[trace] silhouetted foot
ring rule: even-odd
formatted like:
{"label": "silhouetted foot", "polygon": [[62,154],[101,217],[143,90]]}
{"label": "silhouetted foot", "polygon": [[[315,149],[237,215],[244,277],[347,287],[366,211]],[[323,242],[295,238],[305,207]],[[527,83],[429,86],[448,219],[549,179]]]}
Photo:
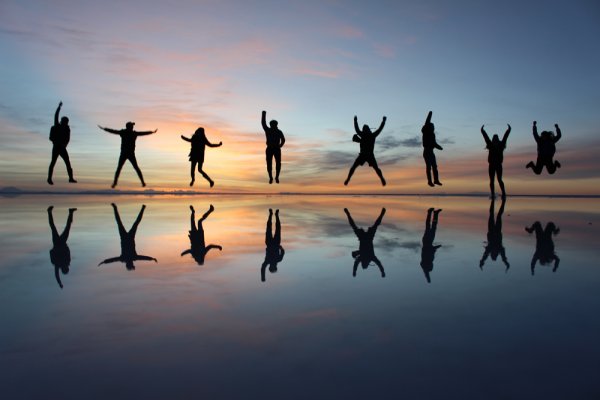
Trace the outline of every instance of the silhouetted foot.
{"label": "silhouetted foot", "polygon": [[69,183],[77,183],[77,182],[74,178],[70,177],[72,178],[69,178]]}
{"label": "silhouetted foot", "polygon": [[76,209],[78,208],[69,208],[69,212],[72,213],[78,210]]}
{"label": "silhouetted foot", "polygon": [[55,206],[49,206],[47,209],[48,212],[52,211],[54,207]]}
{"label": "silhouetted foot", "polygon": [[214,181],[210,180],[209,182],[211,189],[214,185]]}
{"label": "silhouetted foot", "polygon": [[502,193],[501,198],[502,200],[506,200],[506,193]]}
{"label": "silhouetted foot", "polygon": [[142,187],[146,187],[146,186],[145,182],[142,182]]}
{"label": "silhouetted foot", "polygon": [[439,181],[434,181],[434,184],[437,185],[442,186],[442,183],[438,180]]}
{"label": "silhouetted foot", "polygon": [[195,181],[193,178],[190,182],[189,186],[193,186],[193,185]]}
{"label": "silhouetted foot", "polygon": [[271,208],[269,210],[269,214],[272,214],[273,212]]}
{"label": "silhouetted foot", "polygon": [[269,184],[272,184],[273,183],[273,179],[271,176],[269,179]]}
{"label": "silhouetted foot", "polygon": [[279,209],[276,209],[275,214],[277,217],[279,214]]}
{"label": "silhouetted foot", "polygon": [[112,187],[113,189],[116,187],[116,183],[114,183],[111,185],[111,189]]}
{"label": "silhouetted foot", "polygon": [[555,164],[556,168],[561,168],[561,163],[557,161],[555,161]]}
{"label": "silhouetted foot", "polygon": [[526,166],[526,168],[533,168],[534,164],[534,163],[530,161]]}
{"label": "silhouetted foot", "polygon": [[428,185],[431,187],[434,187],[434,183],[430,181],[428,181]]}
{"label": "silhouetted foot", "polygon": [[382,178],[381,181],[382,185],[385,186],[386,186],[386,182],[385,179]]}
{"label": "silhouetted foot", "polygon": [[349,182],[348,178],[347,180],[344,181],[344,185],[347,186]]}
{"label": "silhouetted foot", "polygon": [[276,176],[275,181],[278,185],[279,183],[279,178],[277,177]]}
{"label": "silhouetted foot", "polygon": [[53,182],[51,178],[48,178],[47,181],[48,184],[53,185]]}

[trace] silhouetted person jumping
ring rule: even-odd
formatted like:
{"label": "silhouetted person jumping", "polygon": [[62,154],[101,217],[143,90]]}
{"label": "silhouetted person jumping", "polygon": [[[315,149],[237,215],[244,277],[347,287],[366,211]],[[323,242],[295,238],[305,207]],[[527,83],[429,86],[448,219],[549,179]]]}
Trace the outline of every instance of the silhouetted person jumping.
{"label": "silhouetted person jumping", "polygon": [[210,204],[209,210],[198,220],[196,228],[194,207],[190,205],[191,214],[190,219],[190,223],[191,227],[188,236],[190,240],[190,249],[183,251],[180,256],[182,256],[190,253],[199,265],[203,265],[207,254],[211,249],[215,249],[222,250],[222,246],[211,244],[206,247],[205,240],[205,236],[203,226],[203,221],[214,211],[214,207]]}
{"label": "silhouetted person jumping", "polygon": [[152,134],[157,132],[157,130],[151,131],[144,131],[138,132],[133,130],[135,123],[133,122],[126,122],[126,129],[117,130],[103,127],[98,125],[99,128],[110,133],[119,135],[121,138],[121,150],[117,168],[115,174],[113,183],[111,187],[115,188],[117,184],[120,173],[125,161],[129,160],[136,172],[144,188],[146,185],[142,173],[137,163],[135,152],[135,144],[138,136],[143,136]]}
{"label": "silhouetted person jumping", "polygon": [[506,195],[504,183],[502,179],[503,169],[502,165],[503,161],[503,151],[505,150],[508,137],[511,131],[511,127],[508,123],[508,128],[504,134],[502,141],[496,133],[491,140],[485,130],[483,124],[481,128],[481,132],[486,143],[486,147],[488,150],[488,161],[489,165],[488,169],[490,181],[491,198],[495,198],[495,189],[494,180],[496,175],[502,192],[502,198],[505,199]]}
{"label": "silhouetted person jumping", "polygon": [[149,256],[138,255],[136,250],[135,237],[138,227],[143,217],[146,206],[143,205],[134,223],[129,231],[126,231],[121,220],[117,206],[113,203],[112,203],[115,219],[117,224],[120,237],[121,251],[121,255],[117,257],[109,258],[98,264],[99,265],[111,263],[119,261],[120,262],[125,263],[127,270],[135,270],[134,261],[152,261],[157,262],[157,259]]}
{"label": "silhouetted person jumping", "polygon": [[531,274],[534,275],[535,265],[539,259],[540,265],[548,265],[554,262],[552,272],[556,271],[559,265],[560,259],[555,253],[555,248],[552,236],[558,234],[561,230],[552,222],[548,222],[544,230],[540,222],[536,221],[531,227],[525,227],[525,229],[529,234],[535,232],[536,238],[536,249],[531,261]]}
{"label": "silhouetted person jumping", "polygon": [[373,241],[378,227],[381,223],[387,209],[382,208],[380,215],[371,227],[366,230],[357,227],[348,209],[344,208],[348,221],[359,241],[359,249],[352,252],[352,257],[354,258],[353,273],[353,277],[356,276],[358,265],[361,264],[363,269],[367,269],[371,262],[375,263],[380,271],[382,278],[385,277],[385,272],[382,264],[375,254],[374,249]]}
{"label": "silhouetted person jumping", "polygon": [[281,149],[285,143],[285,138],[282,132],[278,127],[278,122],[275,120],[271,120],[268,127],[266,123],[266,111],[262,111],[261,123],[266,137],[266,157],[267,169],[269,177],[269,184],[273,184],[272,167],[272,161],[275,157],[276,167],[276,171],[275,180],[278,185],[279,182],[279,178],[281,167]]}
{"label": "silhouetted person jumping", "polygon": [[[426,174],[429,186],[439,185],[443,185],[439,180],[436,158],[434,153],[434,149],[444,150],[437,142],[435,136],[435,126],[431,121],[432,115],[432,111],[430,111],[424,124],[421,130],[422,134],[423,155],[426,165]],[[432,179],[432,171],[433,173],[433,182]]]}
{"label": "silhouetted person jumping", "polygon": [[276,222],[275,227],[275,234],[272,233],[272,218],[273,214],[272,209],[269,209],[269,217],[266,225],[265,242],[266,246],[265,253],[265,259],[261,267],[261,281],[265,282],[266,278],[265,275],[267,266],[269,266],[269,272],[273,273],[277,272],[277,264],[283,260],[285,254],[285,250],[281,245],[281,224],[279,216],[279,210],[275,211]]}
{"label": "silhouetted person jumping", "polygon": [[431,283],[430,273],[433,269],[433,264],[435,256],[435,253],[441,245],[433,245],[435,238],[438,220],[438,215],[443,209],[434,210],[434,208],[429,208],[427,214],[425,230],[422,240],[421,262],[420,264],[424,272],[427,282]]}
{"label": "silhouetted person jumping", "polygon": [[64,288],[60,278],[59,269],[64,275],[68,274],[71,260],[70,250],[67,244],[67,242],[73,220],[73,215],[77,208],[70,208],[66,224],[62,234],[59,235],[55,225],[52,212],[53,210],[53,206],[49,206],[47,210],[49,223],[50,229],[51,227],[53,247],[50,251],[50,258],[51,262],[54,266],[55,277],[57,282],[61,289]]}
{"label": "silhouetted person jumping", "polygon": [[380,179],[383,186],[385,186],[386,182],[374,156],[374,148],[376,137],[382,132],[387,118],[384,116],[378,129],[373,133],[368,125],[364,124],[361,131],[358,124],[357,116],[354,116],[354,123],[355,135],[353,135],[353,141],[360,144],[360,152],[350,169],[346,180],[345,180],[344,185],[348,185],[349,182],[357,167],[366,163],[373,168]]}
{"label": "silhouetted person jumping", "polygon": [[53,181],[52,179],[54,167],[59,156],[64,160],[68,174],[70,183],[77,183],[73,176],[73,171],[70,162],[69,155],[67,151],[67,146],[70,140],[70,133],[69,120],[65,115],[61,118],[59,124],[59,116],[62,105],[62,101],[60,101],[54,116],[54,124],[51,129],[49,139],[53,144],[52,153],[48,173],[47,183],[53,186]]}
{"label": "silhouetted person jumping", "polygon": [[490,204],[488,224],[487,243],[483,254],[479,264],[481,270],[482,269],[489,255],[493,261],[496,261],[499,254],[506,267],[506,272],[511,267],[507,259],[503,244],[502,227],[502,217],[505,205],[505,200],[503,197],[501,205],[495,220],[494,219],[494,211],[495,201],[493,197]]}
{"label": "silhouetted person jumping", "polygon": [[195,172],[196,164],[198,167],[198,171],[209,183],[211,188],[214,186],[214,182],[202,169],[204,161],[205,151],[205,146],[214,147],[220,147],[223,143],[214,144],[210,143],[206,137],[204,128],[200,127],[194,133],[190,139],[182,135],[181,138],[186,141],[191,143],[191,149],[189,155],[189,159],[191,163],[191,179],[190,186],[193,186],[195,179]]}
{"label": "silhouetted person jumping", "polygon": [[562,135],[558,124],[555,124],[556,131],[556,135],[550,131],[543,131],[539,136],[537,129],[537,121],[534,120],[532,129],[534,138],[537,144],[537,148],[538,156],[535,164],[531,160],[526,166],[526,168],[531,168],[535,174],[540,175],[545,166],[549,174],[554,174],[561,165],[558,161],[552,159],[556,151],[556,144],[560,139]]}

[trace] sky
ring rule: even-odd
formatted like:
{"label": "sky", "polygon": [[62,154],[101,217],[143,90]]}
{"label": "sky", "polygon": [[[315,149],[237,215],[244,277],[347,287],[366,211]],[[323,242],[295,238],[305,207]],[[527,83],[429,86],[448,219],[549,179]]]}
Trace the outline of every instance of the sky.
{"label": "sky", "polygon": [[[179,135],[190,136],[198,126],[204,127],[210,142],[223,142],[223,147],[206,149],[205,171],[217,182],[212,192],[459,193],[487,193],[487,151],[479,130],[484,123],[489,134],[502,134],[510,122],[512,130],[505,153],[504,172],[508,194],[600,194],[600,40],[600,4],[594,1],[372,1],[170,1],[74,1],[0,0],[0,187],[13,186],[27,190],[109,189],[118,158],[120,138],[97,129],[97,124],[121,130],[127,121],[136,121],[136,130],[159,130],[155,135],[137,138],[137,158],[149,188],[159,190],[189,190],[189,146]],[[358,152],[358,144],[352,142],[354,114],[360,123],[376,128],[384,115],[388,121],[376,144],[375,153],[389,185],[382,187],[373,169],[359,166],[348,188],[342,184]],[[68,184],[64,164],[58,159],[52,188],[45,183],[51,148],[48,135],[58,101],[64,101],[62,113],[70,118],[71,140],[68,148],[78,184]],[[564,133],[555,157],[564,166],[554,175],[535,175],[523,166],[537,155],[531,131],[532,120],[538,120],[539,130],[553,130],[556,122]],[[280,185],[269,185],[264,161],[265,140],[260,123],[261,110],[267,110],[267,119],[276,119],[286,137]],[[443,150],[436,153],[443,187],[427,187],[419,131],[430,109]],[[133,168],[125,164],[118,189],[142,189]],[[195,189],[208,190],[207,182],[197,177]]]}

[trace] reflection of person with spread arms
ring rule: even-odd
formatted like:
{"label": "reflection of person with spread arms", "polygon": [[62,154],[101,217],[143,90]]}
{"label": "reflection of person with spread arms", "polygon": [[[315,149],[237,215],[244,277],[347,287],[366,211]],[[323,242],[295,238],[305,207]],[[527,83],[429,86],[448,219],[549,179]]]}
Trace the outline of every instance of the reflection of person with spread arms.
{"label": "reflection of person with spread arms", "polygon": [[73,172],[67,150],[67,146],[70,140],[70,133],[69,118],[65,116],[61,118],[59,124],[59,116],[62,105],[62,100],[56,109],[54,117],[54,124],[51,129],[49,139],[53,144],[51,157],[51,161],[49,166],[47,182],[48,184],[53,185],[53,179],[52,181],[54,167],[59,156],[62,158],[65,163],[69,178],[69,183],[77,183],[73,176]]}
{"label": "reflection of person with spread arms", "polygon": [[272,233],[272,218],[273,214],[272,209],[269,209],[269,215],[266,227],[265,242],[266,246],[265,253],[265,259],[261,267],[261,282],[265,281],[265,275],[267,264],[269,267],[269,272],[273,273],[277,272],[277,264],[283,260],[285,253],[285,251],[281,245],[281,224],[279,216],[279,212],[278,208],[275,212],[276,223],[275,224],[275,234]]}
{"label": "reflection of person with spread arms", "polygon": [[540,175],[545,166],[549,174],[554,174],[561,165],[558,161],[552,159],[556,151],[556,144],[561,138],[562,134],[558,124],[555,124],[556,131],[556,135],[550,131],[543,131],[539,136],[537,129],[537,121],[534,121],[532,129],[534,138],[537,144],[537,148],[538,156],[535,164],[531,160],[526,166],[526,168],[531,168],[535,174]]}
{"label": "reflection of person with spread arms", "polygon": [[502,242],[503,241],[502,230],[502,217],[505,205],[505,200],[503,199],[499,210],[495,220],[494,219],[494,210],[495,202],[493,197],[490,204],[488,224],[487,243],[479,265],[481,269],[482,269],[489,255],[493,261],[496,261],[499,254],[506,267],[506,272],[511,267],[507,259],[505,249]]}
{"label": "reflection of person with spread arms", "polygon": [[536,238],[536,249],[531,261],[531,274],[534,275],[535,265],[539,259],[540,265],[548,265],[554,262],[553,271],[554,273],[557,269],[560,261],[559,257],[555,253],[555,248],[552,235],[557,235],[561,230],[552,222],[547,223],[544,230],[540,222],[536,221],[531,227],[526,227],[525,229],[529,234],[535,232]]}
{"label": "reflection of person with spread arms", "polygon": [[55,225],[52,212],[53,210],[53,206],[49,206],[47,210],[49,223],[50,229],[51,227],[53,247],[50,251],[50,256],[51,262],[54,266],[55,270],[55,277],[57,282],[61,289],[64,288],[60,278],[59,270],[65,275],[69,272],[69,268],[71,260],[70,250],[67,244],[67,242],[73,220],[73,215],[77,208],[70,208],[66,224],[62,234],[59,235]]}
{"label": "reflection of person with spread arms", "polygon": [[279,182],[279,178],[281,167],[281,149],[285,143],[285,138],[282,132],[278,127],[278,122],[275,120],[271,120],[268,127],[266,123],[266,111],[262,111],[261,123],[266,137],[266,157],[267,169],[269,177],[269,184],[273,184],[272,165],[273,158],[275,158],[276,168],[276,173],[275,180],[278,185]]}
{"label": "reflection of person with spread arms", "polygon": [[205,237],[203,225],[203,221],[214,211],[214,207],[210,204],[209,210],[198,220],[196,228],[195,213],[194,207],[190,205],[191,214],[190,219],[190,223],[191,227],[188,236],[190,240],[190,249],[183,251],[180,256],[191,254],[198,264],[199,265],[203,265],[207,253],[212,249],[222,250],[222,246],[211,244],[207,246],[205,244]]}
{"label": "reflection of person with spread arms", "polygon": [[387,118],[384,116],[380,126],[375,132],[372,132],[368,125],[364,124],[361,131],[358,124],[357,116],[354,116],[354,126],[356,134],[353,137],[353,141],[360,144],[360,151],[358,156],[349,171],[347,178],[343,184],[347,186],[357,167],[366,163],[373,168],[380,179],[383,186],[385,186],[386,182],[374,156],[374,147],[376,139],[383,129]]}
{"label": "reflection of person with spread arms", "polygon": [[[443,150],[443,148],[437,143],[435,135],[435,126],[431,121],[432,115],[432,111],[430,111],[421,130],[422,134],[423,157],[426,164],[426,174],[429,186],[439,185],[443,184],[439,181],[439,177],[436,158],[434,153],[434,149]],[[432,179],[432,171],[433,173],[433,182]]]}
{"label": "reflection of person with spread arms", "polygon": [[198,171],[209,183],[211,188],[214,186],[214,182],[203,170],[203,166],[206,146],[211,147],[220,147],[223,143],[214,144],[209,142],[205,134],[204,128],[200,127],[194,133],[190,139],[182,135],[181,138],[185,141],[191,143],[191,149],[189,155],[189,159],[191,163],[191,179],[190,186],[193,186],[195,179],[195,170],[197,164]]}
{"label": "reflection of person with spread arms", "polygon": [[126,231],[121,220],[117,206],[113,202],[112,205],[120,237],[121,247],[121,255],[117,257],[109,258],[101,262],[99,265],[111,263],[119,261],[120,262],[125,263],[127,270],[134,270],[135,268],[134,261],[153,261],[157,262],[157,259],[150,256],[138,255],[136,250],[135,237],[138,227],[143,217],[146,206],[143,205],[134,223],[129,231]]}
{"label": "reflection of person with spread arms", "polygon": [[501,141],[496,133],[491,140],[488,135],[483,126],[480,129],[486,143],[486,147],[489,151],[488,158],[489,167],[488,168],[490,183],[491,198],[495,197],[495,186],[494,181],[496,176],[501,189],[503,201],[506,197],[505,186],[502,178],[503,176],[503,153],[506,147],[507,140],[511,130],[510,124],[507,129]]}
{"label": "reflection of person with spread arms", "polygon": [[157,130],[151,131],[142,131],[140,132],[132,130],[135,124],[134,122],[126,122],[126,129],[117,130],[103,127],[98,125],[99,128],[110,133],[119,135],[121,138],[121,146],[120,155],[117,168],[115,174],[113,183],[111,187],[115,188],[117,184],[121,170],[126,160],[129,160],[136,172],[144,188],[146,185],[142,173],[137,163],[135,152],[136,137],[141,136],[149,135],[157,132]]}
{"label": "reflection of person with spread arms", "polygon": [[425,230],[422,240],[421,262],[420,264],[424,272],[427,282],[431,283],[430,273],[433,269],[433,264],[435,256],[435,253],[441,245],[433,245],[435,238],[438,220],[438,215],[443,209],[434,210],[434,208],[428,209]]}
{"label": "reflection of person with spread arms", "polygon": [[353,277],[356,276],[358,265],[361,264],[363,269],[367,269],[371,262],[375,263],[379,269],[382,277],[385,277],[385,271],[380,261],[374,253],[374,248],[373,241],[378,227],[381,223],[386,211],[383,207],[379,216],[372,226],[365,231],[363,228],[358,228],[352,218],[348,209],[344,208],[348,221],[359,241],[359,249],[352,252],[352,257],[355,259],[353,267]]}

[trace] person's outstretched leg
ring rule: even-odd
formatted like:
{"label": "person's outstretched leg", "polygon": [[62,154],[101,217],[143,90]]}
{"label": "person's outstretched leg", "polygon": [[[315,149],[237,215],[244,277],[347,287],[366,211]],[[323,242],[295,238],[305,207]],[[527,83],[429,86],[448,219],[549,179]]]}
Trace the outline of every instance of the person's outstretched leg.
{"label": "person's outstretched leg", "polygon": [[191,180],[189,185],[192,187],[195,181],[195,171],[197,163],[196,161],[192,160],[191,163],[191,167],[190,172]]}
{"label": "person's outstretched leg", "polygon": [[383,176],[381,169],[379,168],[377,163],[375,159],[374,158],[372,167],[373,167],[376,173],[380,179],[383,186],[386,186],[386,182]]}
{"label": "person's outstretched leg", "polygon": [[503,170],[502,165],[499,165],[496,170],[496,174],[498,181],[502,194],[502,199],[506,199],[506,195],[505,186],[503,180]]}
{"label": "person's outstretched leg", "polygon": [[343,184],[347,186],[357,167],[359,166],[360,162],[360,155],[355,161],[351,167],[348,174],[347,178]]}
{"label": "person's outstretched leg", "polygon": [[281,149],[279,148],[277,148],[274,152],[275,161],[276,165],[276,173],[275,180],[278,185],[279,183],[279,177],[281,169]]}
{"label": "person's outstretched leg", "polygon": [[280,245],[281,241],[281,224],[279,216],[279,210],[278,208],[275,212],[276,223],[275,224],[275,231],[274,240],[277,245]]}
{"label": "person's outstretched leg", "polygon": [[267,146],[266,153],[266,158],[267,170],[269,178],[269,184],[272,184],[273,180],[272,173],[272,164],[273,154],[272,150],[268,147]]}
{"label": "person's outstretched leg", "polygon": [[436,186],[437,185],[441,186],[442,184],[439,180],[439,175],[435,155],[432,151],[432,163],[431,163],[433,175],[433,182]]}
{"label": "person's outstretched leg", "polygon": [[430,164],[426,162],[426,174],[428,185],[432,187],[434,186],[434,183],[432,182],[431,171],[431,166]]}
{"label": "person's outstretched leg", "polygon": [[556,172],[557,168],[557,162],[559,166],[561,164],[556,161],[550,160],[546,164],[546,168],[549,174],[553,174]]}
{"label": "person's outstretched leg", "polygon": [[54,167],[56,163],[57,159],[59,155],[59,152],[56,146],[53,146],[52,150],[51,161],[49,167],[47,181],[48,184],[53,185],[53,183],[52,179]]}
{"label": "person's outstretched leg", "polygon": [[490,194],[490,198],[493,199],[495,198],[495,186],[494,182],[496,171],[496,170],[492,164],[489,164],[488,170],[489,178]]}
{"label": "person's outstretched leg", "polygon": [[143,187],[145,187],[146,186],[141,170],[138,165],[137,162],[135,155],[136,154],[132,154],[129,158],[129,159],[139,178]]}
{"label": "person's outstretched leg", "polygon": [[123,166],[126,160],[126,158],[125,156],[121,154],[119,158],[118,163],[117,169],[116,169],[114,178],[113,183],[111,187],[114,188],[115,188],[118,182],[119,177]]}
{"label": "person's outstretched leg", "polygon": [[266,226],[265,241],[266,246],[269,247],[271,243],[273,237],[272,234],[272,218],[273,214],[272,209],[269,209],[269,215]]}
{"label": "person's outstretched leg", "polygon": [[209,182],[211,189],[214,185],[214,181],[199,167],[199,171],[202,176]]}
{"label": "person's outstretched leg", "polygon": [[542,161],[540,157],[538,157],[535,164],[531,160],[526,166],[526,168],[531,168],[533,172],[537,175],[540,175],[542,171],[544,166],[544,162]]}
{"label": "person's outstretched leg", "polygon": [[73,172],[68,153],[66,147],[60,149],[59,155],[61,156],[65,163],[67,170],[69,178],[69,182],[72,183],[77,183],[73,176]]}

